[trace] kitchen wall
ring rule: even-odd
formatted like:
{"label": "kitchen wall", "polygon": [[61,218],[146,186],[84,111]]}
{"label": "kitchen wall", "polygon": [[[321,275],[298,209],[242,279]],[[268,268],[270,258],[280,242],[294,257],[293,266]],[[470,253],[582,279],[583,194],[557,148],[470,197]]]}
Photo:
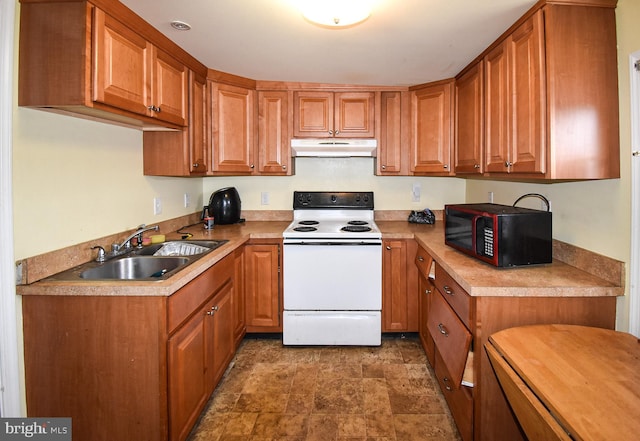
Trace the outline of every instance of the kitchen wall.
{"label": "kitchen wall", "polygon": [[[373,160],[369,158],[335,159],[300,158],[296,160],[296,175],[292,177],[222,177],[195,179],[147,177],[142,175],[142,133],[136,130],[14,106],[13,186],[14,190],[15,258],[20,259],[132,228],[142,223],[150,224],[197,211],[213,190],[230,185],[236,186],[240,192],[245,210],[288,210],[291,206],[291,192],[295,189],[375,190],[377,210],[404,210],[428,207],[440,210],[444,203],[486,201],[488,191],[494,191],[495,202],[511,204],[519,194],[538,191],[550,198],[554,215],[554,237],[623,261],[629,262],[630,222],[630,143],[628,54],[640,48],[640,35],[636,31],[640,13],[640,4],[635,0],[619,0],[617,12],[619,48],[621,139],[621,179],[591,182],[548,184],[520,184],[452,178],[377,177],[373,175]],[[628,329],[628,302],[625,296],[619,302],[618,329]],[[421,183],[422,197],[419,203],[411,203],[411,187],[414,182]],[[164,202],[162,215],[153,215],[152,200],[157,196]],[[183,193],[190,193],[192,207],[182,207]],[[269,192],[269,205],[261,205],[261,192]]]}

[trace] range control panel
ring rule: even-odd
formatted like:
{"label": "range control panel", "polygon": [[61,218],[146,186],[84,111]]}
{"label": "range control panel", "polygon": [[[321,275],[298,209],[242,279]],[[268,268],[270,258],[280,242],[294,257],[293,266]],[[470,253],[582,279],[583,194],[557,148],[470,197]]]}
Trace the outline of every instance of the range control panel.
{"label": "range control panel", "polygon": [[374,210],[374,197],[373,192],[320,192],[316,191],[310,192],[302,192],[294,191],[293,209],[300,209],[365,209]]}

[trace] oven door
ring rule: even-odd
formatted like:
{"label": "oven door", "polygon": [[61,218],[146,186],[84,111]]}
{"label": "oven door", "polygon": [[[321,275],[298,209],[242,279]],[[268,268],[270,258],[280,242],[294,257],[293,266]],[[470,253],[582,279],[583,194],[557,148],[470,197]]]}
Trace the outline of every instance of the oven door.
{"label": "oven door", "polygon": [[354,311],[381,310],[382,300],[382,247],[380,239],[354,240],[345,239],[339,240],[303,240],[285,239],[283,250],[283,294],[285,310]]}

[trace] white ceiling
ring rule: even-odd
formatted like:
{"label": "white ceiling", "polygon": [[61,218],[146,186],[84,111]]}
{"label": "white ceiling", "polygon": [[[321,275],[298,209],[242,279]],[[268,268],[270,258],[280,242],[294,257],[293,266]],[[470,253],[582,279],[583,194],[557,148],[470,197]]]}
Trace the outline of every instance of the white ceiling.
{"label": "white ceiling", "polygon": [[[209,68],[258,80],[293,81],[346,84],[408,86],[453,77],[500,35],[537,1],[533,0],[376,0],[371,17],[360,25],[345,29],[326,29],[314,25],[303,19],[295,4],[302,0],[120,0]],[[169,24],[173,19],[190,23],[192,29],[186,32],[174,30]]]}

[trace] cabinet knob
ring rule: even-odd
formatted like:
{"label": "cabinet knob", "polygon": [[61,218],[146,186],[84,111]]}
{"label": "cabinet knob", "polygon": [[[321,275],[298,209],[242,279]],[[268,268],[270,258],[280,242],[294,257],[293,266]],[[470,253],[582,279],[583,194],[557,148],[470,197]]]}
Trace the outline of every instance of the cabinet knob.
{"label": "cabinet knob", "polygon": [[193,164],[193,168],[198,168],[199,166],[199,162],[198,164],[197,162]]}
{"label": "cabinet knob", "polygon": [[337,135],[341,132],[338,130],[336,130],[335,133]]}
{"label": "cabinet knob", "polygon": [[391,250],[392,249],[391,246],[387,245],[386,248],[387,250]]}
{"label": "cabinet knob", "polygon": [[285,170],[287,170],[287,165],[282,165],[282,169]]}
{"label": "cabinet knob", "polygon": [[432,290],[430,289],[425,289],[425,295],[428,295],[432,293]]}
{"label": "cabinet knob", "polygon": [[445,327],[442,323],[440,323],[438,324],[438,328],[440,332],[440,333],[446,337],[448,337],[449,334]]}
{"label": "cabinet knob", "polygon": [[449,287],[449,286],[445,285],[443,287],[444,292],[448,295],[453,296],[454,294],[453,290]]}
{"label": "cabinet knob", "polygon": [[381,168],[382,170],[386,170],[386,165],[382,165]]}
{"label": "cabinet knob", "polygon": [[333,130],[329,130],[328,134],[329,132],[329,135],[333,135],[334,134]]}
{"label": "cabinet knob", "polygon": [[476,169],[479,169],[480,167],[480,165],[478,164],[474,164],[474,168]]}
{"label": "cabinet knob", "polygon": [[444,164],[443,167],[445,170],[449,169],[449,165],[448,164]]}
{"label": "cabinet knob", "polygon": [[509,168],[509,167],[513,166],[513,163],[509,161],[505,161],[505,167]]}
{"label": "cabinet knob", "polygon": [[252,163],[250,166],[251,169],[254,169],[255,167],[254,163],[253,165]]}
{"label": "cabinet knob", "polygon": [[423,262],[424,262],[424,257],[422,256],[418,256],[418,261]]}

